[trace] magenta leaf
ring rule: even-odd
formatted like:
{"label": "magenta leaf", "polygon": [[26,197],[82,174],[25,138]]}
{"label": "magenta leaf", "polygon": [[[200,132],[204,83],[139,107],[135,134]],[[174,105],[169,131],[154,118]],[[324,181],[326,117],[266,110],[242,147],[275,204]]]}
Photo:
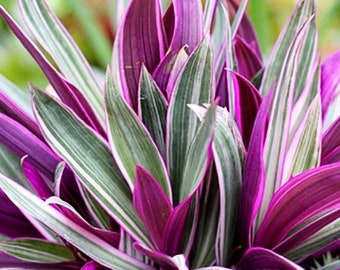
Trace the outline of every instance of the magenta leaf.
{"label": "magenta leaf", "polygon": [[244,39],[237,35],[234,41],[234,47],[237,64],[238,72],[249,80],[253,79],[254,76],[261,70],[262,66],[262,62],[258,55],[256,53],[254,49],[246,43]]}
{"label": "magenta leaf", "polygon": [[247,251],[238,264],[236,268],[238,270],[261,269],[275,269],[296,270],[302,270],[304,269],[294,263],[283,257],[273,252],[273,251],[258,247],[254,247],[247,250]]}
{"label": "magenta leaf", "polygon": [[164,28],[161,16],[161,10],[159,5],[159,1],[153,0],[132,0],[125,16],[125,20],[121,28],[117,37],[119,57],[120,74],[124,90],[123,93],[125,99],[135,111],[137,111],[138,101],[138,89],[141,66],[144,65],[151,74],[154,71],[164,53],[165,48],[164,37]]}
{"label": "magenta leaf", "polygon": [[233,82],[235,94],[235,103],[239,105],[235,109],[235,118],[242,136],[245,147],[248,148],[249,143],[256,116],[262,100],[261,96],[257,89],[253,86],[251,82],[241,75],[235,72],[230,71]]}
{"label": "magenta leaf", "polygon": [[12,31],[20,41],[26,49],[32,56],[39,65],[45,74],[52,86],[59,96],[64,103],[68,106],[82,119],[89,125],[97,131],[102,135],[106,134],[105,133],[98,119],[92,109],[92,108],[79,90],[74,86],[70,83],[65,80],[48,61],[33,42],[29,38],[21,29],[18,25],[4,9],[0,5],[0,14],[5,20]]}
{"label": "magenta leaf", "polygon": [[241,200],[239,214],[239,223],[240,225],[239,229],[241,244],[244,248],[251,246],[252,239],[251,238],[251,231],[255,217],[260,206],[263,197],[265,176],[263,153],[263,149],[266,133],[267,120],[267,115],[271,98],[269,95],[262,103],[257,116],[255,122],[244,167],[243,185],[241,194]]}
{"label": "magenta leaf", "polygon": [[173,33],[172,40],[170,46],[170,50],[175,51],[179,51],[183,46],[187,46],[187,51],[190,55],[203,39],[203,14],[202,5],[200,0],[189,0],[185,1],[181,0],[174,0],[173,3],[175,20]]}
{"label": "magenta leaf", "polygon": [[261,225],[256,235],[255,242],[256,245],[268,248],[272,248],[279,244],[287,235],[291,230],[310,218],[329,210],[334,209],[340,205],[340,163],[334,163],[336,164],[326,165],[306,171],[291,179],[276,192],[270,202],[268,209]]}
{"label": "magenta leaf", "polygon": [[0,112],[0,142],[2,143],[9,149],[18,156],[21,157],[28,155],[27,160],[52,181],[53,179],[54,171],[60,159],[46,144],[24,127],[5,115]]}
{"label": "magenta leaf", "polygon": [[321,88],[322,110],[322,114],[324,120],[328,110],[332,102],[335,98],[337,94],[336,92],[340,82],[340,49],[326,59],[321,66]]}
{"label": "magenta leaf", "polygon": [[338,117],[336,121],[332,123],[332,125],[327,129],[323,135],[322,139],[321,154],[321,164],[327,164],[340,161],[340,117]]}
{"label": "magenta leaf", "polygon": [[166,225],[164,235],[164,245],[166,250],[166,254],[173,256],[182,253],[182,249],[183,245],[185,229],[187,218],[189,211],[193,195],[184,200],[173,209]]}
{"label": "magenta leaf", "polygon": [[99,264],[94,261],[91,261],[87,263],[80,269],[83,270],[107,270],[110,268],[107,268]]}
{"label": "magenta leaf", "polygon": [[164,231],[172,209],[172,205],[168,197],[156,179],[147,171],[143,168],[137,165],[136,170],[136,174],[135,185],[133,195],[133,204],[138,213],[145,225],[152,239],[154,244],[159,251],[164,251],[163,240]]}

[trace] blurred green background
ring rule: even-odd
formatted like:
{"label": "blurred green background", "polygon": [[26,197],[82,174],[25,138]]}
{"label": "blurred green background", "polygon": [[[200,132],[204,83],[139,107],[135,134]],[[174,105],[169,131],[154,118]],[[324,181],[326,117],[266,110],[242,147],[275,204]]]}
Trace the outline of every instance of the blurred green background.
{"label": "blurred green background", "polygon": [[[111,26],[116,24],[111,18],[115,18],[120,11],[116,9],[117,3],[124,5],[122,0],[47,0],[76,41],[79,46],[91,64],[101,69],[105,69],[106,65],[110,63],[111,45],[114,34]],[[3,20],[0,20],[0,73],[22,88],[26,88],[27,81],[30,81],[40,87],[45,88],[47,83],[42,73],[38,67],[21,45],[9,31]],[[292,11],[297,0],[249,0],[249,5],[248,12],[256,30],[264,57],[266,59],[278,35],[280,30]],[[331,53],[340,48],[340,0],[316,0],[317,6],[317,20],[319,31],[319,44],[322,60]],[[15,0],[0,0],[0,4],[4,6],[16,19],[21,17]],[[170,0],[163,0],[164,4]]]}

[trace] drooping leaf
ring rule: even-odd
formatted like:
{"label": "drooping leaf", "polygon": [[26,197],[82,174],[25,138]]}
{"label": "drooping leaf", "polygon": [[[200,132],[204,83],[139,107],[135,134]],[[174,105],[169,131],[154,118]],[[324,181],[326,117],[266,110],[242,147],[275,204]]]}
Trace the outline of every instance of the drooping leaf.
{"label": "drooping leaf", "polygon": [[147,171],[143,168],[138,165],[136,169],[136,173],[135,188],[133,194],[133,204],[138,213],[145,225],[152,239],[154,244],[159,251],[164,252],[164,245],[163,238],[165,227],[169,217],[172,210],[172,206],[171,202],[156,179]]}
{"label": "drooping leaf", "polygon": [[59,20],[44,0],[43,1],[31,0],[20,0],[19,2],[25,23],[43,48],[50,54],[68,80],[79,89],[81,89],[88,102],[90,103],[102,123],[104,122],[103,99],[103,92],[99,85],[89,64],[73,40]]}
{"label": "drooping leaf", "polygon": [[34,107],[36,113],[37,119],[44,134],[51,147],[65,160],[91,194],[92,194],[106,211],[121,225],[135,237],[147,245],[152,246],[148,238],[147,233],[143,225],[132,206],[131,197],[131,193],[118,168],[112,157],[108,145],[73,114],[68,110],[48,95],[37,89],[31,89],[33,93]]}
{"label": "drooping leaf", "polygon": [[0,250],[10,255],[22,260],[31,262],[44,263],[57,263],[68,262],[76,259],[72,253],[66,246],[37,239],[21,238],[23,239],[17,239],[4,241],[0,242]]}
{"label": "drooping leaf", "polygon": [[[329,210],[334,209],[340,205],[340,164],[331,164],[312,169],[298,175],[290,180],[275,193],[270,203],[264,219],[259,229],[256,234],[255,244],[263,247],[272,248],[285,238],[288,232],[308,219]],[[270,239],[267,235],[271,235]]]}
{"label": "drooping leaf", "polygon": [[154,269],[154,268],[134,259],[120,251],[94,235],[63,215],[55,209],[47,204],[39,198],[23,188],[10,179],[0,174],[0,186],[14,203],[23,210],[35,218],[53,229],[60,236],[83,252],[91,258],[108,267],[124,270],[131,268],[136,269]]}
{"label": "drooping leaf", "polygon": [[189,58],[175,85],[175,89],[172,96],[169,106],[167,118],[167,132],[166,136],[167,160],[173,187],[174,201],[176,205],[180,200],[180,187],[183,176],[183,170],[186,159],[186,155],[199,125],[199,121],[196,115],[187,106],[187,104],[197,104],[210,103],[213,95],[212,90],[212,74],[211,59],[208,40],[207,38],[201,44],[192,54]]}
{"label": "drooping leaf", "polygon": [[133,190],[136,166],[138,165],[142,166],[152,174],[159,182],[170,199],[171,199],[171,192],[170,183],[164,162],[158,150],[149,133],[134,111],[128,106],[116,88],[109,73],[107,73],[106,90],[106,103],[108,120],[109,140],[113,155],[121,171],[128,183],[131,190]]}

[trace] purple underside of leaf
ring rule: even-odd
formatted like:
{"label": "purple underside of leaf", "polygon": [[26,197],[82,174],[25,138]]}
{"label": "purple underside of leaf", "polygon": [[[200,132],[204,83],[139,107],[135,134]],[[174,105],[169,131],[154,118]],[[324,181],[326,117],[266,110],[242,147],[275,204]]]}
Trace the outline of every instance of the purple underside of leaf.
{"label": "purple underside of leaf", "polygon": [[247,149],[249,144],[249,143],[256,116],[262,100],[261,96],[257,89],[253,86],[251,82],[241,75],[233,71],[229,71],[231,75],[234,82],[235,102],[237,105],[235,109],[235,117],[240,131],[242,135],[244,144]]}
{"label": "purple underside of leaf", "polygon": [[133,204],[138,213],[145,225],[152,239],[154,244],[159,251],[164,252],[164,247],[163,238],[165,227],[169,217],[172,210],[172,205],[169,199],[156,179],[147,171],[143,168],[137,165],[136,170],[135,185],[133,195]]}
{"label": "purple underside of leaf", "polygon": [[329,108],[336,95],[337,88],[339,87],[340,79],[340,49],[326,59],[321,66],[321,87],[322,109],[322,114],[323,118],[325,117]]}
{"label": "purple underside of leaf", "polygon": [[87,263],[80,269],[83,270],[106,270],[110,268],[107,268],[93,261],[91,261]]}
{"label": "purple underside of leaf", "polygon": [[79,90],[64,79],[48,61],[33,42],[29,38],[21,29],[17,24],[5,10],[0,6],[0,14],[5,20],[12,31],[35,60],[41,68],[44,73],[54,89],[57,93],[63,102],[68,106],[82,119],[89,125],[102,135],[106,135],[102,127],[94,113],[91,107],[85,98]]}
{"label": "purple underside of leaf", "polygon": [[[255,55],[260,62],[262,61],[262,56],[258,41],[256,35],[253,25],[247,15],[245,14],[243,17],[237,30],[237,35],[239,35],[253,51]],[[232,13],[236,14],[238,7],[239,9],[239,5],[236,1],[232,0],[229,0],[230,3],[232,8],[231,11]]]}
{"label": "purple underside of leaf", "polygon": [[263,248],[255,247],[247,250],[245,254],[241,260],[238,264],[236,268],[238,270],[261,269],[281,269],[290,270],[303,269],[292,262],[277,254],[272,251]]}
{"label": "purple underside of leaf", "polygon": [[27,160],[27,156],[22,159],[21,166],[22,166],[22,170],[24,174],[35,191],[36,191],[37,195],[43,199],[45,199],[53,195],[53,193],[51,189],[47,184],[42,176],[36,168]]}
{"label": "purple underside of leaf", "polygon": [[[13,238],[20,237],[32,237],[41,238],[41,235],[35,228],[26,218],[22,213],[7,197],[1,189],[0,192],[0,221],[1,219],[0,226],[0,234]],[[1,259],[0,264],[1,266]]]}
{"label": "purple underside of leaf", "polygon": [[335,220],[340,217],[340,209],[331,212],[311,223],[305,227],[301,229],[286,239],[277,246],[273,248],[273,252],[274,251],[280,254],[284,254],[288,252],[290,250],[294,248],[299,244],[327,225],[328,225]]}
{"label": "purple underside of leaf", "polygon": [[175,24],[175,22],[174,7],[172,1],[164,13],[163,17],[163,21],[167,42],[169,45],[171,41],[173,36]]}
{"label": "purple underside of leaf", "polygon": [[18,106],[0,90],[0,112],[6,115],[10,118],[11,118],[25,127],[36,136],[43,141],[44,140],[40,130],[39,130],[38,126],[34,120],[29,116]]}
{"label": "purple underside of leaf", "polygon": [[157,251],[151,250],[148,248],[137,242],[133,244],[133,247],[139,252],[144,255],[145,255],[150,258],[159,265],[164,267],[164,269],[171,270],[176,270],[178,269],[169,256],[163,253]]}
{"label": "purple underside of leaf", "polygon": [[179,51],[183,46],[187,46],[187,51],[189,54],[194,51],[194,50],[203,39],[203,14],[202,5],[200,0],[189,0],[185,1],[181,0],[173,0],[175,22],[173,34],[170,46],[170,50]]}
{"label": "purple underside of leaf", "polygon": [[174,256],[182,253],[183,237],[185,230],[186,223],[193,195],[193,194],[188,197],[175,207],[171,213],[165,228],[164,236],[163,240],[167,255]]}
{"label": "purple underside of leaf", "polygon": [[81,266],[80,262],[69,263],[51,264],[45,264],[29,262],[23,261],[11,256],[4,253],[0,251],[0,269],[41,269],[46,270],[51,269],[70,270],[75,269],[73,270],[78,270]]}
{"label": "purple underside of leaf", "polygon": [[138,101],[138,85],[141,67],[143,64],[151,74],[158,64],[161,57],[163,57],[166,44],[164,40],[164,28],[161,16],[161,12],[159,2],[154,0],[133,0],[128,8],[123,25],[119,32],[119,36],[117,37],[119,49],[119,63],[121,72],[120,75],[122,80],[124,97],[134,110],[137,111]]}
{"label": "purple underside of leaf", "polygon": [[262,103],[255,121],[246,159],[244,169],[243,183],[241,195],[241,200],[239,214],[239,231],[242,248],[248,248],[251,244],[251,228],[252,228],[254,219],[259,208],[263,197],[265,176],[263,154],[263,148],[266,134],[267,122],[268,118],[267,116],[269,105],[271,101],[271,96],[269,95]]}
{"label": "purple underside of leaf", "polygon": [[227,72],[228,72],[225,67],[224,67],[217,82],[216,93],[216,97],[220,98],[219,99],[219,106],[228,108],[229,104],[229,99],[227,81]]}
{"label": "purple underside of leaf", "polygon": [[321,164],[328,164],[332,162],[340,161],[340,159],[335,158],[337,157],[339,158],[340,152],[340,117],[334,122],[333,122],[331,126],[327,129],[323,135],[322,139],[321,154]]}
{"label": "purple underside of leaf", "polygon": [[306,171],[291,179],[275,193],[269,205],[267,212],[261,225],[256,235],[255,242],[256,246],[262,246],[268,248],[272,248],[279,244],[286,236],[289,231],[310,218],[328,210],[334,209],[340,206],[340,163],[334,163],[336,164],[326,165]]}
{"label": "purple underside of leaf", "polygon": [[234,43],[235,56],[236,56],[238,70],[240,74],[247,78],[249,80],[250,80],[259,72],[262,67],[262,63],[258,56],[252,47],[244,41],[240,36],[236,36]]}
{"label": "purple underside of leaf", "polygon": [[0,113],[0,142],[2,143],[9,149],[18,156],[21,157],[28,155],[27,160],[32,164],[38,169],[52,181],[53,179],[54,171],[60,159],[48,146],[24,127],[19,124],[5,115]]}

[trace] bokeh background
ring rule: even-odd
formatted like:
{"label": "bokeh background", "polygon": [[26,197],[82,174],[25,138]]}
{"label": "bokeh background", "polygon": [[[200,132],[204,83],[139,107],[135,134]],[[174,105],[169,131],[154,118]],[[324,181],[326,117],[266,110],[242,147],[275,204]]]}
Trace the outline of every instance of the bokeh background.
{"label": "bokeh background", "polygon": [[[74,38],[86,57],[92,65],[100,69],[104,69],[109,62],[111,51],[111,45],[114,34],[111,26],[116,24],[116,18],[124,7],[118,5],[125,1],[119,0],[47,0],[64,24]],[[46,88],[47,82],[39,68],[20,44],[10,32],[2,19],[0,19],[0,73],[25,90],[27,81],[30,81],[42,88]],[[249,4],[248,13],[255,27],[263,54],[265,59],[267,58],[280,30],[292,11],[297,0],[249,0]],[[317,22],[319,30],[319,46],[321,53],[321,58],[323,59],[336,50],[340,49],[340,0],[316,0],[317,8]],[[17,19],[21,17],[15,0],[0,0],[0,4],[4,6]],[[165,5],[170,0],[163,0]]]}

